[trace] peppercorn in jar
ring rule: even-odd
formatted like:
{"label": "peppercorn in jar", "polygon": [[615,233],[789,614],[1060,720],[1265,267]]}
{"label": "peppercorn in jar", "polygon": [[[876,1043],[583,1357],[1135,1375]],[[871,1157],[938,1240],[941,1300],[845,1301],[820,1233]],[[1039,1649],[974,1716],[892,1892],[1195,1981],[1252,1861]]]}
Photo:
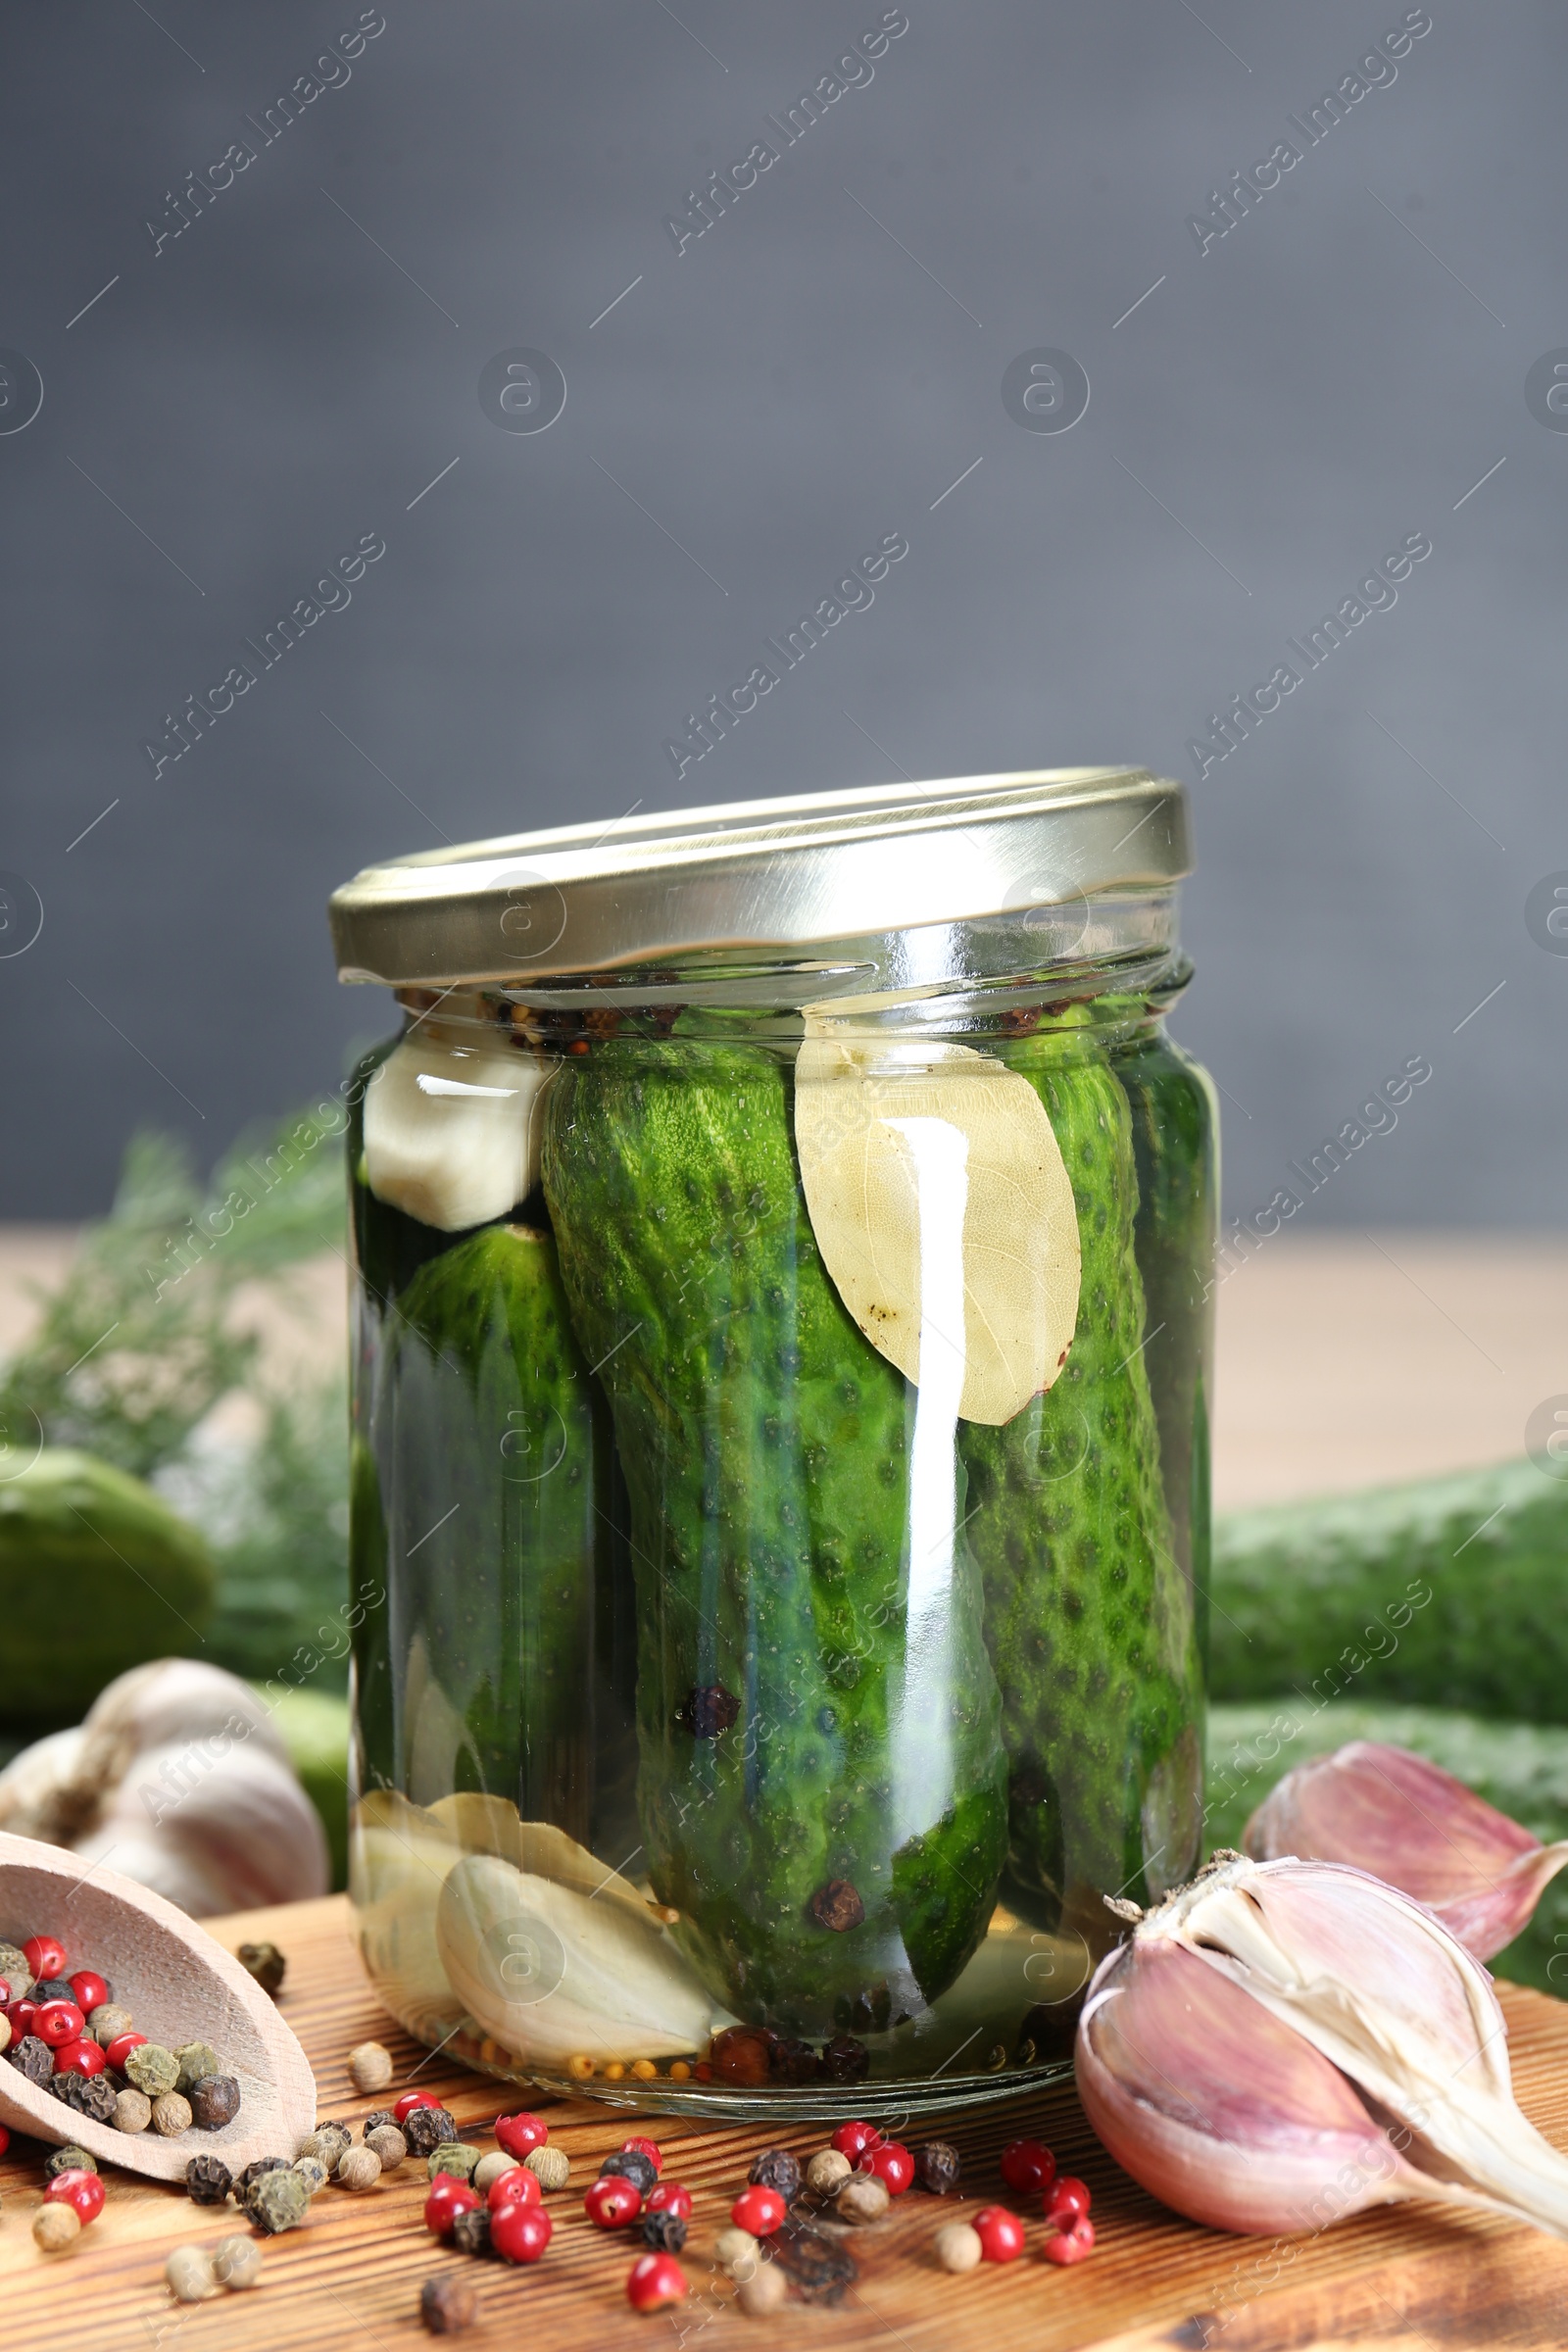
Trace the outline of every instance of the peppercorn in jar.
{"label": "peppercorn in jar", "polygon": [[1199,1857],[1214,1141],[1210,1084],[1164,1031],[1190,971],[1176,939],[1176,886],[1188,863],[1183,791],[1139,769],[1086,769],[842,793],[568,828],[404,858],[362,874],[332,901],[341,976],[391,986],[405,1017],[353,1077],[350,1182],[356,1256],[352,1480],[356,1731],[351,1877],[362,1953],[382,1999],[417,2036],[494,2074],[657,2110],[852,2114],[870,2080],[914,2112],[971,2103],[1064,2068],[1082,1986],[1117,1931],[1103,1896],[1153,1900]]}

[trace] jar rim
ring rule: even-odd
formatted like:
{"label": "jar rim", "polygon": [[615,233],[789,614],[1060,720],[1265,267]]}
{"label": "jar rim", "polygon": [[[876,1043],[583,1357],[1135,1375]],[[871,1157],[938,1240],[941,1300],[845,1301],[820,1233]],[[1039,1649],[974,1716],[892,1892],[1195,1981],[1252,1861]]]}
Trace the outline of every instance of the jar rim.
{"label": "jar rim", "polygon": [[709,951],[747,953],[805,949],[855,936],[1060,905],[1107,891],[1167,887],[1191,870],[1186,790],[1143,767],[1077,767],[825,792],[591,822],[417,853],[366,868],[331,897],[330,917],[340,979],[398,987],[528,982],[556,974],[605,972]]}

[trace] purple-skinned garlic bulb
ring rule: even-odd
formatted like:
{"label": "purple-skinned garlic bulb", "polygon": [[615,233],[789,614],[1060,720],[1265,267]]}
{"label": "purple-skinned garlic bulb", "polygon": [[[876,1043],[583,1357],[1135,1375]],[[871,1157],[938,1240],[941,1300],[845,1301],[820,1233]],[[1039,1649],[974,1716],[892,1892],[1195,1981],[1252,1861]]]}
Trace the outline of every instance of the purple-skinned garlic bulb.
{"label": "purple-skinned garlic bulb", "polygon": [[1298,1766],[1283,1778],[1252,1815],[1243,1836],[1246,1852],[1256,1861],[1271,1861],[1287,1855],[1342,1863],[1371,1874],[1428,1906],[1478,1960],[1489,1960],[1525,1929],[1547,1883],[1568,1863],[1568,1840],[1546,1845],[1436,1765],[1405,1749],[1369,1741],[1354,1741]]}
{"label": "purple-skinned garlic bulb", "polygon": [[1380,1881],[1342,1866],[1288,1858],[1265,1864],[1219,1854],[1194,1883],[1137,1920],[1132,1936],[1098,1969],[1078,2026],[1077,2082],[1088,2117],[1111,2153],[1142,2185],[1189,2218],[1238,2232],[1283,2234],[1311,2230],[1371,2205],[1419,2199],[1503,2215],[1568,2238],[1568,2162],[1528,2122],[1513,2099],[1503,2020],[1486,1971],[1429,1911]]}

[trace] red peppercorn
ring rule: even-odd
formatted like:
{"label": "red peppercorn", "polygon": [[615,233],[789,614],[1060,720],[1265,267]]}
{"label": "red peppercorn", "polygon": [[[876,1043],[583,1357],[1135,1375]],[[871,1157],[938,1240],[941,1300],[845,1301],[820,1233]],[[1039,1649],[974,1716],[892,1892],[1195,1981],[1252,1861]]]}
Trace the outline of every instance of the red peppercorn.
{"label": "red peppercorn", "polygon": [[612,2230],[627,2226],[637,2218],[642,2208],[642,2196],[635,2183],[621,2176],[604,2176],[594,2180],[585,2193],[584,2208],[590,2220],[602,2229]]}
{"label": "red peppercorn", "polygon": [[55,1938],[46,1935],[26,1938],[22,1949],[35,1980],[57,1980],[64,1976],[67,1965],[66,1948]]}
{"label": "red peppercorn", "polygon": [[536,2148],[547,2143],[549,2136],[548,2127],[532,2113],[521,2112],[499,2117],[493,2127],[496,2137],[502,2149],[521,2161]]}
{"label": "red peppercorn", "polygon": [[858,2165],[861,2157],[867,2150],[883,2144],[883,2134],[869,2122],[856,2121],[842,2125],[833,2132],[831,2143],[833,2148],[848,2158],[852,2165]]}
{"label": "red peppercorn", "polygon": [[1080,2219],[1087,2217],[1091,2203],[1091,2192],[1081,2180],[1068,2176],[1056,2180],[1047,2192],[1044,2201],[1045,2219],[1059,2230],[1067,2230]]}
{"label": "red peppercorn", "polygon": [[690,2191],[680,2183],[659,2181],[645,2199],[645,2209],[649,2212],[668,2212],[682,2219],[688,2219],[692,2212],[692,2197]]}
{"label": "red peppercorn", "polygon": [[869,2149],[861,2156],[858,2170],[882,2180],[891,2196],[897,2197],[905,2193],[913,2181],[915,2167],[914,2160],[907,2147],[896,2142],[885,2142],[879,2146]]}
{"label": "red peppercorn", "polygon": [[418,2109],[439,2107],[442,2103],[435,2095],[427,2091],[411,2091],[403,2094],[396,2103],[392,2112],[394,2123],[400,2128],[409,2115]]}
{"label": "red peppercorn", "polygon": [[102,2210],[106,2194],[104,2181],[96,2173],[84,2170],[71,2169],[58,2174],[49,2182],[44,2192],[44,2201],[67,2203],[74,2208],[84,2225],[93,2221]]}
{"label": "red peppercorn", "polygon": [[32,2032],[32,2023],[38,2005],[24,1996],[8,2004],[5,2013],[13,2033],[13,2038],[19,2040]]}
{"label": "red peppercorn", "polygon": [[121,2072],[124,2071],[125,2060],[134,2048],[145,2045],[148,2037],[134,2031],[127,2031],[112,2039],[105,2052],[110,2067]]}
{"label": "red peppercorn", "polygon": [[980,2238],[983,2257],[990,2262],[1004,2263],[1017,2259],[1024,2249],[1025,2237],[1023,2226],[1017,2217],[1005,2208],[993,2206],[982,2209],[972,2217],[972,2226]]}
{"label": "red peppercorn", "polygon": [[6,2127],[0,2124],[0,2157],[3,2157],[9,2148],[11,2136],[10,2130]]}
{"label": "red peppercorn", "polygon": [[536,2175],[524,2167],[519,2166],[495,2180],[489,2186],[486,2201],[492,2212],[509,2205],[529,2206],[540,2204],[542,2195],[541,2184]]}
{"label": "red peppercorn", "polygon": [[1049,2189],[1056,2175],[1056,2161],[1052,2151],[1036,2139],[1021,2139],[1011,2143],[1004,2150],[1001,2160],[1001,2171],[1006,2186],[1019,2193],[1043,2192]]}
{"label": "red peppercorn", "polygon": [[106,2053],[98,2043],[88,2038],[77,2038],[55,2047],[53,2072],[57,2075],[73,2073],[88,2079],[103,2074],[108,2063]]}
{"label": "red peppercorn", "polygon": [[634,2136],[621,2142],[621,2153],[637,2152],[647,2157],[657,2174],[662,2173],[664,2162],[662,2149],[648,2137]]}
{"label": "red peppercorn", "polygon": [[629,2301],[638,2312],[651,2312],[683,2300],[688,2289],[685,2276],[678,2262],[669,2254],[650,2252],[640,2257],[629,2274],[626,2290]]}
{"label": "red peppercorn", "polygon": [[492,2211],[490,2223],[490,2243],[493,2250],[505,2260],[514,2263],[530,2263],[538,2261],[547,2249],[553,2233],[553,2222],[550,2213],[541,2205],[511,2203]]}
{"label": "red peppercorn", "polygon": [[451,2175],[437,2175],[425,2199],[423,2217],[426,2228],[440,2237],[449,2236],[460,2213],[476,2209],[480,2203],[479,2195],[469,2184]]}
{"label": "red peppercorn", "polygon": [[80,2010],[74,2002],[55,2000],[46,2002],[38,2008],[32,2022],[32,2033],[51,2047],[56,2048],[80,2038],[85,2023]]}
{"label": "red peppercorn", "polygon": [[737,2227],[758,2237],[769,2235],[779,2228],[783,2221],[787,2210],[784,2198],[776,2191],[761,2185],[754,2185],[745,2190],[731,2206],[731,2221]]}
{"label": "red peppercorn", "polygon": [[1059,2266],[1068,2267],[1084,2259],[1093,2249],[1095,2242],[1095,2229],[1088,2217],[1083,2215],[1068,2230],[1048,2237],[1041,2248],[1044,2259]]}
{"label": "red peppercorn", "polygon": [[109,1985],[101,1976],[91,1971],[84,1970],[75,1973],[69,1979],[76,2001],[85,2016],[89,2016],[93,2010],[109,2000]]}

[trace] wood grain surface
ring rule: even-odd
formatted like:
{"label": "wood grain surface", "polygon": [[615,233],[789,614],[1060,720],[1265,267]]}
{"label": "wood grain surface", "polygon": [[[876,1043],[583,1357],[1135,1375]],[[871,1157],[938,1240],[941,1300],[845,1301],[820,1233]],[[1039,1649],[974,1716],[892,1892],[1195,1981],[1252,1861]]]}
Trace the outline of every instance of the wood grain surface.
{"label": "wood grain surface", "polygon": [[[666,2151],[665,2175],[690,2184],[697,2202],[685,2261],[691,2298],[678,2315],[637,2319],[623,2298],[635,2244],[594,2230],[582,2214],[581,2191],[632,2125],[586,2102],[539,2104],[573,2167],[568,2187],[549,2200],[558,2230],[544,2262],[529,2270],[471,2260],[438,2248],[420,2225],[424,2169],[414,2162],[367,2196],[326,2189],[300,2230],[266,2243],[261,2286],[196,2306],[176,2306],[162,2279],[168,2251],[243,2227],[235,2213],[194,2207],[180,2190],[110,2173],[107,2207],[64,2257],[41,2256],[29,2237],[45,2150],[18,2136],[0,2167],[0,2345],[26,2352],[385,2352],[426,2340],[416,2313],[420,2283],[433,2273],[460,2273],[477,2287],[479,2318],[466,2344],[577,2352],[710,2344],[869,2348],[879,2352],[1154,2352],[1215,2345],[1229,2352],[1384,2351],[1493,2346],[1558,2352],[1568,2340],[1568,2246],[1506,2225],[1386,2209],[1304,2241],[1229,2239],[1177,2221],[1116,2172],[1093,2141],[1071,2089],[1061,2088],[941,2126],[963,2153],[965,2197],[939,2201],[911,2190],[884,2224],[850,2237],[860,2271],[836,2310],[789,2304],[774,2320],[747,2321],[712,2262],[712,2244],[758,2146],[775,2139],[805,2152],[824,2142],[823,2131],[712,2131],[663,2118],[650,2127]],[[208,1923],[224,1945],[270,1937],[290,1956],[280,2008],[314,2061],[322,2116],[353,2122],[396,2094],[355,2094],[345,2061],[357,2040],[380,2037],[394,2053],[396,2089],[412,2082],[448,2099],[466,2137],[490,2148],[489,2122],[520,2099],[423,2053],[381,2013],[358,1965],[342,1897]],[[929,2245],[939,2223],[1004,2195],[996,2163],[1002,2143],[1026,2132],[1043,2136],[1092,2185],[1100,2241],[1091,2260],[1064,2272],[1039,2260],[1041,2226],[1033,2222],[1024,2260],[956,2279],[936,2268]],[[1555,2142],[1568,2145],[1568,2008],[1525,1989],[1500,1985],[1522,2104]]]}

